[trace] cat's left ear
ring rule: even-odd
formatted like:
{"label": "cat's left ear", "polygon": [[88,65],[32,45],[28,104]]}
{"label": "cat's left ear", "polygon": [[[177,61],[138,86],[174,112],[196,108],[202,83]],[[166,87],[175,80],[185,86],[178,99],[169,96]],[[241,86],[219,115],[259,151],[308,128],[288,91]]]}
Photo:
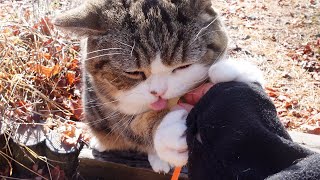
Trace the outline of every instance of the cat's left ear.
{"label": "cat's left ear", "polygon": [[71,33],[77,36],[84,36],[97,34],[105,32],[106,28],[104,25],[102,18],[99,14],[99,10],[95,4],[86,3],[74,9],[68,11],[60,15],[53,20],[53,24],[59,29],[67,33]]}

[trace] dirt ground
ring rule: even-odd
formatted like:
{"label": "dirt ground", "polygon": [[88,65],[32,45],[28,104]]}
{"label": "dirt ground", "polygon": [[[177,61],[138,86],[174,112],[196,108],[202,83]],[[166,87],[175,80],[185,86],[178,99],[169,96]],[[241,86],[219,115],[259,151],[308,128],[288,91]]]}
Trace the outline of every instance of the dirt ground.
{"label": "dirt ground", "polygon": [[[294,129],[320,135],[320,0],[212,0],[213,7],[220,14],[230,38],[229,52],[230,56],[249,60],[257,64],[264,73],[266,81],[266,91],[274,101],[282,121],[288,129]],[[79,121],[81,118],[81,81],[79,45],[78,40],[60,35],[50,22],[53,17],[60,12],[79,4],[80,0],[70,0],[49,2],[24,0],[25,1],[0,1],[0,96],[0,114],[6,119],[12,119],[20,123],[50,123],[57,127],[60,122]]]}
{"label": "dirt ground", "polygon": [[[230,56],[247,59],[257,64],[263,70],[266,81],[266,90],[274,101],[282,121],[288,129],[295,129],[316,134],[320,134],[320,79],[318,78],[320,57],[320,49],[318,44],[311,54],[307,54],[305,50],[309,44],[315,42],[319,43],[320,33],[320,1],[292,0],[215,0],[211,2],[222,18],[230,37]],[[311,58],[314,63],[315,70],[308,71],[305,66]]]}

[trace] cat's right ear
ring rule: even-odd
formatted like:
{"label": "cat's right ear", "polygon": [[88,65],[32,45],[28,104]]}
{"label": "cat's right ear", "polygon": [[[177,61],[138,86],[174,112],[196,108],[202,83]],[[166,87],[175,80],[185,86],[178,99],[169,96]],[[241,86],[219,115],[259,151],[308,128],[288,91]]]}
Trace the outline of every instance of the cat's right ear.
{"label": "cat's right ear", "polygon": [[68,11],[58,16],[53,20],[53,24],[59,29],[67,33],[76,34],[74,35],[81,36],[85,36],[98,34],[102,33],[106,31],[102,18],[99,14],[98,12],[99,10],[94,6],[87,4],[83,4],[76,8]]}

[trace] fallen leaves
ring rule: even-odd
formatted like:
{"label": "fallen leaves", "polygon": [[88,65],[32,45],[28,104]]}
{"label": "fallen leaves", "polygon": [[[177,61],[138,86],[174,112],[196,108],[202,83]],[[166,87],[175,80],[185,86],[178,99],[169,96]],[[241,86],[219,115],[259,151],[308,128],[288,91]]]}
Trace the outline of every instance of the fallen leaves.
{"label": "fallen leaves", "polygon": [[318,39],[312,42],[308,42],[308,43],[302,46],[291,51],[288,55],[289,56],[299,65],[301,66],[309,72],[310,72],[310,74],[316,81],[320,81],[320,38],[318,38]]}
{"label": "fallen leaves", "polygon": [[266,92],[273,101],[277,110],[279,118],[280,116],[280,121],[283,123],[286,128],[291,129],[296,129],[309,133],[316,134],[320,134],[319,127],[320,129],[320,111],[316,109],[310,107],[306,109],[301,107],[298,100],[293,97],[289,94],[286,94],[282,92],[278,89],[277,88],[265,87]]}
{"label": "fallen leaves", "polygon": [[230,57],[248,59],[259,65],[264,72],[268,87],[266,91],[273,101],[277,109],[280,119],[287,128],[307,132],[312,132],[301,129],[301,125],[308,125],[316,128],[320,120],[312,116],[318,113],[320,109],[318,96],[320,84],[318,76],[319,72],[318,68],[319,64],[320,24],[318,12],[319,3],[299,0],[293,2],[288,0],[274,1],[269,0],[261,2],[247,1],[241,1],[216,1],[215,6],[222,15],[222,19],[226,25],[230,39],[230,46],[229,53]]}
{"label": "fallen leaves", "polygon": [[32,67],[30,67],[32,72],[33,71],[38,74],[41,75],[46,76],[44,77],[50,78],[60,73],[62,68],[58,65],[50,66],[46,66],[39,64],[34,65],[34,64],[32,65],[28,64]]}
{"label": "fallen leaves", "polygon": [[70,84],[74,84],[74,83],[76,80],[76,72],[72,71],[67,71],[65,76],[66,78],[68,83]]}
{"label": "fallen leaves", "polygon": [[60,127],[58,131],[62,134],[62,136],[61,140],[65,145],[72,146],[76,146],[80,140],[81,134],[82,134],[82,130],[78,128],[76,128],[76,124],[72,122],[68,121],[70,122],[64,123],[64,125]]}

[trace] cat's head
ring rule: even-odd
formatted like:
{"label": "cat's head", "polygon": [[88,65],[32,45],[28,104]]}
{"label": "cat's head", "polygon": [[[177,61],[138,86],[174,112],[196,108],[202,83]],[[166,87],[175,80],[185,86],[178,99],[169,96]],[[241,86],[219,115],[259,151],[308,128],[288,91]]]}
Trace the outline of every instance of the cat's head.
{"label": "cat's head", "polygon": [[164,100],[181,96],[208,78],[207,73],[210,66],[225,54],[227,43],[227,38],[216,13],[211,7],[211,0],[96,0],[87,2],[75,9],[69,11],[56,18],[54,24],[65,31],[75,34],[84,38],[86,42],[83,48],[83,61],[87,74],[100,98],[115,99],[113,105],[126,114],[137,114],[152,109],[161,109],[166,104]]}

